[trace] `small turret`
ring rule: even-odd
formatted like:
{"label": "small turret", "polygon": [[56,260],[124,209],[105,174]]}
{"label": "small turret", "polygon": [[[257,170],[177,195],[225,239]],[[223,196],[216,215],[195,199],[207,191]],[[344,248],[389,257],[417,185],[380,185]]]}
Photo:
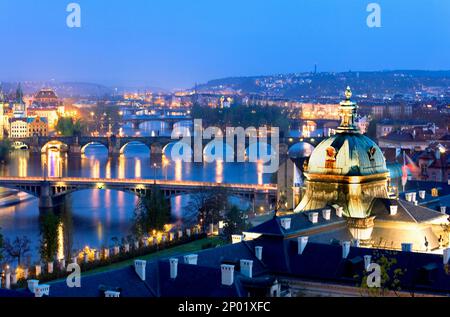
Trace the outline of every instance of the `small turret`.
{"label": "small turret", "polygon": [[358,127],[355,122],[357,117],[357,108],[358,108],[357,104],[351,101],[352,91],[348,85],[345,92],[345,100],[340,103],[340,107],[339,114],[341,118],[341,124],[337,129],[337,133],[350,132],[355,133],[359,133]]}

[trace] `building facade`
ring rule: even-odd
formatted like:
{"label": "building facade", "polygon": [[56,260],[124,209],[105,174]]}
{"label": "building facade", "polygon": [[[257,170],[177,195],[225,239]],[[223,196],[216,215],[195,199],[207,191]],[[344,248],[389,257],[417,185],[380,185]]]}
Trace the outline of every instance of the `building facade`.
{"label": "building facade", "polygon": [[28,128],[28,135],[29,137],[38,136],[48,136],[48,123],[46,118],[42,118],[38,116],[33,118],[28,118],[27,122]]}
{"label": "building facade", "polygon": [[9,137],[12,138],[23,138],[28,137],[28,127],[27,118],[13,118],[10,120],[9,129]]}

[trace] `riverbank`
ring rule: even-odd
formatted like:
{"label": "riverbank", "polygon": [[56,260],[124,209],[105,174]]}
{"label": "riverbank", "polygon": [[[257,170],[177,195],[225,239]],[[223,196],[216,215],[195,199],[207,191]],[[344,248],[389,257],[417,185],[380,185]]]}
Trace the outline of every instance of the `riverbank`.
{"label": "riverbank", "polygon": [[[197,240],[169,248],[163,249],[159,251],[139,256],[122,261],[99,267],[89,270],[81,272],[81,277],[118,269],[128,266],[133,265],[134,261],[138,259],[142,260],[151,261],[163,258],[199,251],[205,249],[224,245],[228,243],[222,237],[214,236]],[[66,277],[61,277],[56,279],[45,281],[45,283],[50,284],[64,280]],[[26,287],[23,280],[21,284],[19,281],[18,288],[22,288]]]}
{"label": "riverbank", "polygon": [[122,268],[133,264],[136,259],[150,261],[162,258],[165,258],[173,256],[201,250],[227,244],[227,242],[220,237],[216,236],[213,237],[209,237],[198,240],[177,246],[170,248],[164,249],[160,251],[126,260],[121,262],[117,262],[112,264],[94,269],[87,271],[82,272],[81,276],[85,276],[89,275]]}

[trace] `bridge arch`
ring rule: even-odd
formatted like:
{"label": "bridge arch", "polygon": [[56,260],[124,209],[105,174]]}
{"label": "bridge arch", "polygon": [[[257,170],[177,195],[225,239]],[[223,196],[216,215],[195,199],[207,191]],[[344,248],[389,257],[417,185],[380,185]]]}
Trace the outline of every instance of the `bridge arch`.
{"label": "bridge arch", "polygon": [[122,145],[121,144],[120,151],[120,155],[125,154],[125,151],[127,147],[131,145],[131,146],[142,145],[144,145],[148,150],[150,154],[151,150],[151,145],[148,144],[144,142],[136,140],[134,141],[132,140],[127,142]]}
{"label": "bridge arch", "polygon": [[138,121],[133,124],[133,127],[138,129],[142,129],[142,125],[145,123],[153,123],[157,125],[159,125],[156,130],[161,131],[163,131],[169,129],[171,126],[172,125],[168,122],[163,120],[157,119],[152,119],[148,118],[150,119],[143,119]]}
{"label": "bridge arch", "polygon": [[81,153],[84,154],[85,154],[86,149],[90,146],[94,145],[98,145],[103,146],[106,150],[107,152],[108,150],[108,144],[105,144],[101,142],[95,141],[91,141],[93,142],[89,142],[81,146]]}
{"label": "bridge arch", "polygon": [[246,149],[245,150],[245,156],[247,161],[256,161],[261,159],[263,155],[270,155],[276,151],[275,147],[270,144],[266,142],[253,142],[255,143],[250,143]]}
{"label": "bridge arch", "polygon": [[223,161],[234,161],[234,149],[227,143],[225,141],[217,140],[216,141],[212,140],[211,142],[207,143],[203,149],[203,157],[204,161],[209,162],[212,158],[216,158],[220,157],[222,162]]}
{"label": "bridge arch", "polygon": [[297,142],[289,147],[288,151],[288,155],[293,158],[305,158],[310,156],[315,147],[311,144],[307,142]]}
{"label": "bridge arch", "polygon": [[28,144],[22,141],[17,141],[17,140],[13,142],[11,146],[12,146],[13,149],[28,149],[31,147]]}
{"label": "bridge arch", "polygon": [[172,126],[174,127],[172,128],[180,128],[184,127],[189,128],[193,126],[193,124],[192,119],[182,119],[182,120],[174,122]]}
{"label": "bridge arch", "polygon": [[[180,158],[185,157],[193,157],[193,152],[192,148],[189,144],[178,141],[173,141],[175,142],[170,142],[165,145],[162,149],[162,151],[163,155],[169,159],[174,161]],[[172,157],[174,156],[171,154],[175,154],[176,157]]]}
{"label": "bridge arch", "polygon": [[50,140],[41,147],[41,153],[45,153],[49,150],[51,149],[55,149],[59,151],[63,151],[65,152],[69,150],[69,146],[61,141],[57,140]]}

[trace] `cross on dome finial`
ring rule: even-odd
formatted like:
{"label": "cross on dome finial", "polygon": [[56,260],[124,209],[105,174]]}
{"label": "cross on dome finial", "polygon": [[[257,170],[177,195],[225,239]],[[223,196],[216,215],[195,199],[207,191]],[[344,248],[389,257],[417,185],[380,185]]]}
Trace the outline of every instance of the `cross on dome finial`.
{"label": "cross on dome finial", "polygon": [[346,100],[350,101],[348,100],[350,100],[352,96],[352,92],[350,86],[347,86],[345,93]]}

